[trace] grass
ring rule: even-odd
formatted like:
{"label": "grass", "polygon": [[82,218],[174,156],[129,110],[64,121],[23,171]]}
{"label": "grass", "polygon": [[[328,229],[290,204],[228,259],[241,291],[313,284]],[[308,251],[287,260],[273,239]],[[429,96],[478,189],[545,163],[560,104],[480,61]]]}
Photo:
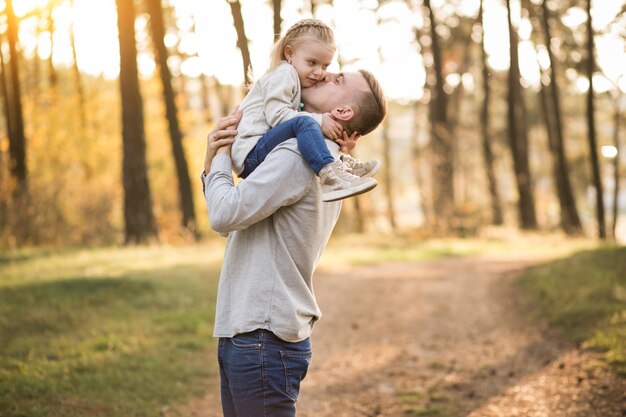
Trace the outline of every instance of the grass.
{"label": "grass", "polygon": [[[24,249],[0,254],[0,417],[98,417],[165,416],[166,409],[203,394],[207,389],[207,378],[217,373],[212,329],[217,281],[225,243],[221,242],[179,247],[168,246],[88,249]],[[591,244],[584,241],[564,241],[559,238],[530,235],[512,238],[507,234],[501,238],[424,240],[415,237],[361,236],[334,236],[320,264],[324,268],[386,262],[402,262],[486,253],[497,254],[521,253],[528,255],[559,252],[568,253]],[[623,296],[624,281],[609,280],[601,287],[612,289],[599,300],[612,299],[611,310],[602,304],[598,319],[607,326],[583,339],[593,346],[614,346],[623,342],[625,314],[615,299]],[[427,392],[406,395],[407,414],[429,416],[446,415],[450,406],[443,397]],[[607,250],[606,257],[601,259],[603,269],[611,270],[610,262],[617,262],[624,277],[623,253]],[[565,295],[542,292],[537,285],[549,282],[541,277],[536,284],[526,283],[527,289],[544,294],[545,304],[550,304],[550,297]],[[616,363],[623,360],[623,351],[612,348],[606,351],[608,359]],[[555,263],[553,277],[570,277],[562,271],[569,265]],[[601,258],[579,261],[584,266]]]}
{"label": "grass", "polygon": [[538,305],[537,316],[546,318],[552,323],[562,328],[566,336],[580,343],[585,347],[602,351],[607,362],[620,374],[626,376],[626,247],[609,247],[580,252],[563,259],[555,261],[533,268],[520,279],[519,284]]}
{"label": "grass", "polygon": [[521,256],[540,256],[560,254],[568,254],[573,251],[595,246],[596,242],[586,239],[567,239],[557,234],[525,233],[510,229],[502,229],[487,236],[476,238],[461,238],[425,239],[421,236],[401,235],[333,235],[322,257],[320,264],[321,268],[347,267],[355,265],[367,265],[388,262],[410,262],[435,259],[486,254],[493,256],[503,255],[509,257],[513,254],[517,254]]}
{"label": "grass", "polygon": [[0,417],[77,416],[161,416],[163,407],[202,392],[206,387],[201,381],[216,373],[212,327],[216,286],[223,246],[114,248],[91,250],[22,250],[0,256]]}

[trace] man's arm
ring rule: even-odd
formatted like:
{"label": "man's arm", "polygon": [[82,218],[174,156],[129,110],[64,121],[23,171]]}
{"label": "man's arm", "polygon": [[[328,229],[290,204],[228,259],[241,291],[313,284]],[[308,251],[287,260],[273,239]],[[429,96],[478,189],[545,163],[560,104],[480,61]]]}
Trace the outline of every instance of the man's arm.
{"label": "man's arm", "polygon": [[204,174],[208,176],[212,161],[219,149],[225,148],[223,151],[230,153],[230,148],[235,139],[237,132],[236,128],[242,116],[242,112],[238,110],[238,106],[236,106],[230,115],[219,120],[207,136],[207,148],[205,156],[204,169]]}
{"label": "man's arm", "polygon": [[314,183],[313,179],[314,175],[297,151],[286,146],[280,146],[269,154],[265,161],[248,177],[235,187],[232,176],[232,163],[226,148],[219,148],[212,162],[209,175],[204,178],[205,188],[205,197],[209,213],[212,228],[221,233],[226,233],[237,230],[242,230],[259,221],[268,217],[282,207],[295,203],[305,195]]}

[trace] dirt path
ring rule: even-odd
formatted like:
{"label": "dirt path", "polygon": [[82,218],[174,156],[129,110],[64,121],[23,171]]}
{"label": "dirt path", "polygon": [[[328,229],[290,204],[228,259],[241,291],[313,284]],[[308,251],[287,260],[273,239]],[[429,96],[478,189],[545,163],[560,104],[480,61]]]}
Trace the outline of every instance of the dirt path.
{"label": "dirt path", "polygon": [[[598,365],[593,353],[581,352],[561,340],[555,331],[530,322],[525,314],[526,308],[515,292],[513,282],[518,273],[538,260],[473,257],[404,264],[369,266],[318,274],[316,278],[316,294],[324,316],[313,333],[314,359],[308,375],[303,384],[299,404],[299,417],[388,417],[411,416],[456,417],[502,417],[513,416],[626,417],[626,380],[618,378]],[[189,403],[175,414],[202,417],[220,417],[217,384],[205,398]]]}

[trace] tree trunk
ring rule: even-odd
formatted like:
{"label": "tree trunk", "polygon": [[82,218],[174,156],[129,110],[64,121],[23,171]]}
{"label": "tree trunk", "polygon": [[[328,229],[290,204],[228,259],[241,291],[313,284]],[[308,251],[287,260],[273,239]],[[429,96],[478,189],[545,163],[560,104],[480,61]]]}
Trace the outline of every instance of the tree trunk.
{"label": "tree trunk", "polygon": [[[78,100],[80,125],[84,137],[87,127],[86,103],[84,90],[82,86],[82,78],[78,64],[75,40],[74,22],[71,24],[70,31],[70,38],[73,61],[72,67]],[[74,9],[74,0],[71,0],[70,7]]]}
{"label": "tree trunk", "polygon": [[600,170],[600,164],[597,147],[595,124],[593,74],[595,66],[594,51],[594,37],[592,24],[591,7],[591,0],[587,0],[587,50],[588,54],[587,65],[587,75],[589,82],[589,88],[587,96],[588,143],[589,142],[593,181],[596,194],[596,212],[598,235],[599,239],[606,239],[605,211],[604,206],[602,180]]}
{"label": "tree trunk", "polygon": [[[210,123],[213,119],[211,110],[210,97],[211,94],[209,84],[209,79],[204,72],[200,72],[199,78],[200,84],[200,89],[202,108],[204,117],[203,118],[203,122]],[[192,32],[196,35],[196,21],[195,16],[191,16],[193,23],[192,28]],[[199,58],[198,51],[194,55]]]}
{"label": "tree trunk", "polygon": [[158,237],[156,225],[153,213],[149,182],[147,174],[146,149],[144,130],[143,102],[140,92],[137,65],[137,53],[135,39],[135,13],[133,0],[116,0],[118,16],[120,59],[120,80],[122,111],[123,160],[124,213],[125,223],[125,243],[142,243]]}
{"label": "tree trunk", "polygon": [[171,74],[167,64],[168,54],[164,41],[165,33],[162,11],[161,0],[147,0],[147,7],[150,18],[150,24],[157,62],[159,68],[163,91],[163,97],[165,104],[173,155],[178,179],[179,202],[182,214],[182,226],[194,233],[196,232],[196,220],[188,166],[182,143],[182,136],[178,121],[177,112]]}
{"label": "tree trunk", "polygon": [[518,205],[520,224],[521,228],[526,230],[537,229],[537,225],[528,154],[528,140],[525,122],[525,112],[521,88],[518,55],[518,38],[516,30],[513,26],[512,21],[510,0],[506,0],[509,37],[510,41],[510,67],[508,77],[508,119],[509,137],[518,192]]}
{"label": "tree trunk", "polygon": [[18,22],[13,10],[13,0],[6,0],[7,26],[7,35],[10,59],[9,63],[10,77],[9,89],[7,90],[9,99],[9,114],[11,119],[9,137],[10,171],[16,183],[16,187],[14,190],[14,195],[25,195],[27,190],[26,146],[19,74],[19,55],[17,51],[18,33]]}
{"label": "tree trunk", "polygon": [[282,0],[272,0],[273,4],[273,20],[274,40],[275,43],[280,37],[281,33],[281,26],[282,22],[281,13],[281,6]]}
{"label": "tree trunk", "polygon": [[430,104],[431,140],[433,176],[433,200],[435,219],[435,227],[439,233],[445,234],[451,232],[454,212],[453,159],[453,146],[447,111],[447,97],[443,89],[445,81],[443,75],[443,71],[439,37],[436,31],[436,23],[430,0],[424,0],[424,5],[427,9],[430,20],[431,52],[433,57],[433,69],[435,77],[435,84],[431,89],[432,94]]}
{"label": "tree trunk", "polygon": [[389,117],[386,117],[383,122],[382,136],[383,142],[383,155],[384,173],[385,195],[387,202],[387,216],[391,229],[395,232],[397,228],[397,223],[396,223],[393,194],[393,177],[391,171],[391,155],[390,157],[391,148],[389,134]]}
{"label": "tree trunk", "polygon": [[419,120],[420,104],[417,100],[413,105],[412,145],[411,154],[412,152],[413,168],[415,173],[417,186],[419,191],[420,207],[424,221],[424,226],[428,228],[432,227],[433,221],[428,198],[428,194],[426,184],[427,182],[424,178],[422,169],[423,163],[423,151],[418,139],[419,137],[419,130],[420,122]]}
{"label": "tree trunk", "polygon": [[554,116],[553,123],[548,122],[548,127],[552,126],[553,130],[552,152],[555,166],[554,170],[556,187],[560,205],[561,215],[561,225],[564,231],[569,235],[578,235],[582,233],[582,227],[576,206],[576,202],[574,196],[569,176],[569,168],[566,155],[564,133],[564,129],[562,121],[560,99],[557,77],[558,72],[557,63],[552,50],[551,41],[552,37],[550,27],[550,15],[546,0],[542,1],[542,22],[545,38],[545,43],[550,63],[550,79],[551,105],[550,112],[545,115],[549,121],[552,114]]}
{"label": "tree trunk", "polygon": [[491,223],[494,225],[501,225],[504,223],[501,202],[497,185],[494,166],[494,158],[492,148],[492,141],[490,133],[490,115],[489,111],[491,100],[491,93],[489,80],[490,76],[487,61],[487,56],[485,48],[483,12],[483,0],[480,3],[479,19],[481,26],[481,46],[482,68],[483,85],[484,95],[481,112],[482,150],[485,172],[488,183],[488,188],[491,205]]}
{"label": "tree trunk", "polygon": [[40,17],[36,17],[37,21],[35,28],[35,41],[33,57],[31,58],[32,68],[32,77],[29,94],[31,95],[35,104],[38,104],[39,100],[39,94],[41,71],[41,61],[38,54],[39,46],[39,41],[41,33],[41,28]]}
{"label": "tree trunk", "polygon": [[[7,132],[7,137],[11,138],[14,133],[13,118],[12,113],[10,92],[7,80],[7,67],[4,58],[4,54],[0,53],[0,67],[1,71],[0,76],[0,84],[3,102],[3,107]],[[1,45],[1,38],[0,43]]]}
{"label": "tree trunk", "polygon": [[221,115],[222,117],[230,114],[233,101],[233,91],[230,85],[224,85],[220,83],[216,76],[212,76],[213,80],[215,84],[217,95],[218,95],[221,107]]}
{"label": "tree trunk", "polygon": [[54,35],[55,29],[53,15],[54,3],[50,3],[48,7],[47,21],[49,34],[50,34],[50,55],[48,60],[49,74],[49,83],[52,90],[56,89],[58,85],[58,76],[53,62],[54,44]]}
{"label": "tree trunk", "polygon": [[620,102],[618,98],[614,105],[614,129],[613,133],[614,145],[617,151],[617,154],[613,160],[614,176],[613,204],[612,211],[612,216],[611,235],[615,241],[616,238],[616,230],[619,214],[619,194],[620,186],[619,188],[620,180],[620,152],[619,154],[620,146],[620,125],[621,121]]}
{"label": "tree trunk", "polygon": [[246,36],[244,23],[239,0],[227,0],[231,8],[234,24],[237,34],[238,42],[237,40],[237,45],[241,51],[244,77],[245,90],[252,84],[252,68],[249,50],[248,47],[248,40]]}
{"label": "tree trunk", "polygon": [[[5,153],[3,149],[0,149],[0,230],[4,229],[4,226],[7,224],[10,213],[8,209],[8,195],[10,195],[5,175]],[[5,118],[5,122],[7,130],[7,137],[9,136],[13,129],[11,124],[12,120],[10,113],[10,103],[8,93],[8,87],[6,77],[6,68],[3,54],[0,52],[0,94],[2,94],[3,112]],[[0,39],[0,44],[2,43],[2,39]]]}
{"label": "tree trunk", "polygon": [[363,211],[361,205],[361,197],[356,195],[353,199],[349,199],[354,201],[354,219],[355,225],[354,225],[356,233],[364,233],[365,229]]}

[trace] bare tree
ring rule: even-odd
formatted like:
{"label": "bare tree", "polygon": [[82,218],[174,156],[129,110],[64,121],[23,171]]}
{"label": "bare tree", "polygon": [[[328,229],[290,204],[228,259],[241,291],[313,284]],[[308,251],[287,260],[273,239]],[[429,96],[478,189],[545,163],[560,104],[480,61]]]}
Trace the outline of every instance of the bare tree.
{"label": "bare tree", "polygon": [[482,152],[485,172],[488,183],[488,188],[491,205],[491,220],[492,224],[497,225],[503,224],[503,216],[501,202],[496,179],[494,165],[494,160],[490,130],[490,114],[489,110],[491,102],[490,75],[487,60],[487,55],[485,47],[483,0],[480,1],[479,18],[481,26],[481,55],[483,86],[483,98],[481,112]]}
{"label": "bare tree", "polygon": [[53,90],[57,88],[58,84],[58,75],[53,63],[54,47],[55,21],[54,23],[53,13],[56,2],[51,0],[47,8],[47,29],[49,33],[50,39],[50,53],[48,61],[49,77],[49,82],[50,86]]}
{"label": "bare tree", "polygon": [[506,0],[507,10],[508,29],[510,42],[510,67],[508,77],[508,118],[509,138],[513,161],[515,175],[518,191],[518,206],[520,225],[522,229],[537,229],[537,224],[528,153],[528,142],[525,110],[520,81],[520,75],[518,55],[518,36],[512,22],[511,0]]}
{"label": "bare tree", "polygon": [[178,180],[179,202],[182,214],[182,227],[196,233],[196,221],[188,166],[182,143],[182,134],[179,126],[171,73],[167,64],[168,54],[164,41],[165,33],[161,0],[147,0],[146,4],[150,19],[150,25],[157,63],[159,68],[163,91],[163,97],[166,109],[166,117],[168,121],[169,133]]}
{"label": "bare tree", "polygon": [[[75,38],[74,21],[70,28],[70,39],[73,61],[72,67],[78,100],[80,124],[83,134],[86,130],[87,126],[86,103],[85,95],[82,83],[82,79],[78,63],[78,58],[76,49]],[[70,4],[71,8],[74,8],[74,0],[70,0]]]}
{"label": "bare tree", "polygon": [[7,37],[9,49],[9,60],[10,80],[7,91],[9,99],[8,112],[11,122],[8,123],[9,131],[9,136],[10,172],[16,182],[16,187],[14,191],[18,196],[26,193],[27,185],[26,145],[20,83],[19,54],[17,50],[18,36],[18,22],[13,9],[13,0],[6,0],[5,5],[5,9],[7,16]]}
{"label": "bare tree", "polygon": [[244,22],[241,9],[241,5],[239,0],[227,0],[231,8],[234,24],[237,34],[238,42],[237,40],[237,45],[241,51],[245,85],[247,89],[252,84],[252,72],[253,74],[248,44],[248,40],[246,36]]}
{"label": "bare tree", "polygon": [[568,235],[577,235],[582,233],[582,228],[569,176],[569,165],[567,159],[559,91],[557,75],[558,71],[558,65],[552,50],[552,36],[550,26],[551,17],[546,0],[543,0],[541,20],[545,37],[545,44],[550,63],[550,93],[551,105],[545,115],[549,133],[548,137],[553,139],[549,141],[554,167],[554,174],[561,214],[561,226]]}
{"label": "bare tree", "polygon": [[[200,84],[200,90],[202,107],[204,115],[204,121],[209,122],[213,120],[210,101],[211,91],[209,83],[209,78],[204,72],[200,72],[199,78]],[[194,15],[190,16],[193,22],[191,31],[196,35],[196,20]],[[194,55],[199,58],[199,54],[197,50]]]}
{"label": "bare tree", "polygon": [[433,224],[432,216],[432,211],[430,208],[430,203],[428,199],[428,195],[426,183],[428,182],[425,178],[424,172],[422,167],[424,160],[423,156],[424,152],[424,147],[419,142],[420,119],[419,114],[421,113],[419,100],[413,103],[413,118],[412,131],[411,152],[416,183],[419,191],[420,207],[423,217],[424,223],[428,228]]}
{"label": "bare tree", "polygon": [[[10,213],[8,209],[7,192],[8,188],[5,173],[5,151],[0,148],[0,230],[2,230],[7,223]],[[8,136],[13,129],[11,125],[12,119],[10,113],[10,102],[8,94],[8,90],[6,69],[4,57],[0,50],[0,93],[2,96],[3,112]],[[0,38],[0,44],[3,42]]]}
{"label": "bare tree", "polygon": [[613,200],[612,214],[611,235],[616,240],[616,231],[619,214],[620,170],[620,155],[619,151],[621,148],[620,138],[621,134],[620,124],[621,126],[622,117],[620,104],[621,94],[619,88],[616,88],[617,92],[616,96],[614,99],[614,123],[613,136],[614,146],[617,152],[613,160],[614,179]]}
{"label": "bare tree", "polygon": [[281,12],[282,0],[272,0],[273,6],[273,21],[274,39],[275,43],[280,37],[281,33],[281,27],[282,23]]}
{"label": "bare tree", "polygon": [[436,29],[437,23],[429,0],[424,0],[424,5],[428,14],[430,23],[431,50],[433,61],[432,71],[436,82],[431,86],[430,111],[432,160],[433,178],[434,185],[433,190],[433,206],[435,217],[435,226],[439,233],[447,233],[451,231],[454,213],[453,154],[453,142],[448,116],[448,101],[444,89],[445,80],[443,74],[442,56],[439,36]]}
{"label": "bare tree", "polygon": [[595,68],[594,49],[594,36],[592,24],[591,5],[591,0],[587,0],[587,68],[586,66],[589,84],[587,99],[588,142],[590,149],[590,157],[591,161],[593,182],[596,193],[596,214],[598,233],[599,239],[606,239],[605,211],[603,197],[603,190],[599,158],[597,150],[597,145],[595,123],[593,73]]}
{"label": "bare tree", "polygon": [[397,226],[395,215],[393,192],[393,177],[391,171],[391,149],[389,133],[389,117],[386,117],[383,122],[382,134],[383,144],[383,153],[384,175],[385,195],[387,203],[387,217],[391,228],[395,233]]}
{"label": "bare tree", "polygon": [[143,100],[140,93],[137,64],[137,52],[135,40],[135,9],[133,0],[116,0],[118,20],[120,56],[120,82],[122,109],[123,167],[125,236],[125,243],[141,243],[158,237],[156,225],[153,213],[149,182],[147,174],[146,149],[144,127]]}

